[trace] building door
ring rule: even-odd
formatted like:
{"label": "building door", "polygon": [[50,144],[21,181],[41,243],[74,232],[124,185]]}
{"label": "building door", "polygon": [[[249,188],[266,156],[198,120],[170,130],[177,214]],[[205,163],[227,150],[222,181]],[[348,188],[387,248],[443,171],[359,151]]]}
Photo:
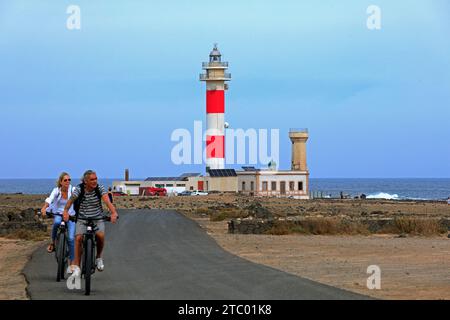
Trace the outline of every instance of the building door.
{"label": "building door", "polygon": [[286,194],[286,183],[285,181],[281,181],[280,184],[280,193],[282,194]]}
{"label": "building door", "polygon": [[198,181],[198,188],[196,188],[200,191],[203,191],[204,189],[204,181]]}

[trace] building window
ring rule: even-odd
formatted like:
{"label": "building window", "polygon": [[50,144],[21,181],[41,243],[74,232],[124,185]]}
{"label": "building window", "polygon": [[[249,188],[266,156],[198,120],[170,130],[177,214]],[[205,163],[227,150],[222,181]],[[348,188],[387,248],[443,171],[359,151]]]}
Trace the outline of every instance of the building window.
{"label": "building window", "polygon": [[303,182],[301,181],[299,182],[298,183],[298,189],[299,191],[303,191]]}
{"label": "building window", "polygon": [[285,194],[286,192],[286,183],[285,181],[281,181],[280,184],[280,192],[281,194]]}
{"label": "building window", "polygon": [[263,181],[262,184],[262,191],[268,191],[268,182],[267,181]]}
{"label": "building window", "polygon": [[166,187],[173,187],[173,184],[166,184]]}
{"label": "building window", "polygon": [[290,181],[289,184],[289,191],[294,191],[295,189],[295,185],[294,181]]}
{"label": "building window", "polygon": [[246,187],[245,182],[246,181],[242,182],[242,191],[245,191]]}
{"label": "building window", "polygon": [[190,190],[194,190],[193,186],[190,186]]}
{"label": "building window", "polygon": [[184,187],[187,185],[183,184],[176,184],[177,187]]}
{"label": "building window", "polygon": [[276,191],[277,189],[277,182],[276,181],[272,181],[271,184],[271,189],[272,191]]}
{"label": "building window", "polygon": [[251,181],[251,191],[254,191],[254,181]]}

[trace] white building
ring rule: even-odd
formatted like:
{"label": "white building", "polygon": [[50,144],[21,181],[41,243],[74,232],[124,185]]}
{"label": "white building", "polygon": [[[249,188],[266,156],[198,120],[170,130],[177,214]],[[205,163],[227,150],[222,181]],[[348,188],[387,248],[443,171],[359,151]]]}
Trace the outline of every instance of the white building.
{"label": "white building", "polygon": [[200,173],[185,173],[177,177],[149,177],[142,181],[113,181],[112,187],[113,191],[120,192],[130,195],[140,195],[140,188],[156,187],[157,188],[165,188],[168,194],[179,193],[186,190],[197,190],[198,188],[197,180],[201,180],[202,182],[201,186],[203,186],[203,179]]}
{"label": "white building", "polygon": [[139,188],[141,185],[142,181],[113,181],[112,187],[112,191],[115,192],[122,192],[129,195],[138,195],[139,193]]}
{"label": "white building", "polygon": [[277,170],[264,170],[245,168],[245,171],[237,171],[238,183],[238,190],[243,193],[256,196],[267,196],[290,197],[301,199],[309,199],[308,180],[308,174],[303,171]]}

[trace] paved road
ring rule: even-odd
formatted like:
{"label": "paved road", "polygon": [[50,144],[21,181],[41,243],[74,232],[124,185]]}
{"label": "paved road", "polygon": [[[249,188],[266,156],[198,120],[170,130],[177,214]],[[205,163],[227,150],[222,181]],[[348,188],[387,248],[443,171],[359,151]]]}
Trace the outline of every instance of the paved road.
{"label": "paved road", "polygon": [[107,243],[104,254],[105,272],[96,272],[93,277],[91,296],[86,297],[81,290],[70,291],[64,282],[56,283],[55,278],[56,263],[53,255],[47,254],[44,245],[34,253],[24,272],[29,283],[28,291],[32,299],[194,299],[340,299],[362,299],[366,297],[298,277],[264,266],[252,263],[226,252],[193,221],[173,211],[155,210],[121,210],[119,224],[114,225],[107,223],[106,231]]}

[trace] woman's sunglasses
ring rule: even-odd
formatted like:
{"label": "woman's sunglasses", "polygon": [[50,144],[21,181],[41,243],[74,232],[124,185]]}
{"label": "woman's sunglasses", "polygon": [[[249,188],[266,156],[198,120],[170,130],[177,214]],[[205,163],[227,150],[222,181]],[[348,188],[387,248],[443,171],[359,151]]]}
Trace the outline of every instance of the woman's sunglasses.
{"label": "woman's sunglasses", "polygon": [[62,181],[67,182],[69,181],[70,183],[71,179],[65,179]]}

